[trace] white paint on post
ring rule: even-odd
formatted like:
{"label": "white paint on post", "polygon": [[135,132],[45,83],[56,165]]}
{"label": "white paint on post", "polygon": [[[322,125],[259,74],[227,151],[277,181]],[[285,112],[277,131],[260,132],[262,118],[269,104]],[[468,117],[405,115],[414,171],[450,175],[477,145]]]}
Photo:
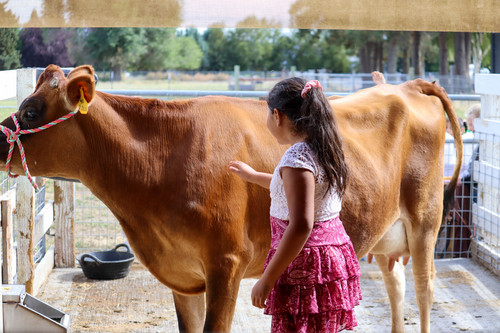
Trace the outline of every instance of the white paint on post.
{"label": "white paint on post", "polygon": [[17,88],[16,90],[17,102],[18,108],[23,100],[31,94],[33,93],[36,85],[36,69],[18,69],[17,72]]}
{"label": "white paint on post", "polygon": [[474,180],[477,184],[477,195],[472,205],[472,214],[474,229],[478,236],[473,238],[471,248],[472,258],[479,261],[498,275],[500,275],[500,201],[500,157],[500,140],[498,135],[500,131],[500,74],[490,74],[486,75],[475,75],[475,91],[481,95],[481,119],[475,119],[475,136],[479,141],[479,160],[474,162]]}
{"label": "white paint on post", "polygon": [[7,71],[1,71],[0,74],[0,100],[2,100],[16,97],[16,70],[9,70]]}

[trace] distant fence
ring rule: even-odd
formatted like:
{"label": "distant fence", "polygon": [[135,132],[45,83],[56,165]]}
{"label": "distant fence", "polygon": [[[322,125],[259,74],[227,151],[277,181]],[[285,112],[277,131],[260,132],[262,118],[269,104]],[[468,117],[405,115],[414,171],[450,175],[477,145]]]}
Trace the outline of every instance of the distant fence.
{"label": "distant fence", "polygon": [[[472,237],[477,237],[472,221],[472,203],[474,199],[473,193],[477,193],[477,184],[470,178],[465,176],[469,171],[469,164],[474,152],[479,147],[479,141],[467,139],[464,142],[464,151],[459,183],[455,191],[455,200],[448,215],[443,222],[439,231],[435,251],[435,258],[438,259],[464,257],[471,257],[471,243]],[[453,139],[447,139],[445,145],[445,153],[444,157],[445,169],[445,179],[452,174],[454,166],[456,162],[456,153]]]}
{"label": "distant fence", "polygon": [[[155,80],[163,80],[167,81],[176,80],[200,80],[202,76],[210,77],[215,81],[227,81],[228,86],[228,90],[236,91],[241,90],[245,91],[266,90],[276,82],[284,78],[295,76],[299,76],[311,80],[320,80],[326,92],[332,92],[351,93],[374,85],[372,78],[371,73],[331,73],[323,71],[316,72],[312,70],[306,71],[289,70],[277,71],[240,71],[235,69],[234,71],[209,72],[197,71],[178,71],[156,72],[131,72],[127,74],[128,79]],[[456,75],[452,73],[448,75],[442,75],[432,72],[428,72],[418,76],[409,74],[399,73],[384,73],[385,81],[390,84],[399,84],[417,78],[421,78],[428,81],[437,81],[450,94],[469,94],[473,93],[473,78],[466,75]],[[108,72],[98,72],[99,76],[103,78],[107,81],[111,81],[112,75]]]}
{"label": "distant fence", "polygon": [[[139,90],[125,89],[121,90],[117,89],[99,89],[103,92],[112,94],[128,96],[143,96],[163,98],[170,97],[197,97],[213,95],[214,96],[226,96],[242,98],[263,98],[267,96],[268,91],[212,91],[206,90],[202,91],[186,90]],[[470,101],[479,101],[481,100],[479,95],[471,94],[447,94],[451,100]],[[351,93],[339,92],[325,92],[325,95],[329,97],[334,96],[346,96]]]}
{"label": "distant fence", "polygon": [[118,244],[123,243],[127,241],[126,237],[118,221],[108,208],[90,192],[90,190],[80,183],[73,184],[75,191],[74,199],[75,225],[74,231],[75,235],[75,248],[76,254],[92,251],[110,249],[114,248]]}

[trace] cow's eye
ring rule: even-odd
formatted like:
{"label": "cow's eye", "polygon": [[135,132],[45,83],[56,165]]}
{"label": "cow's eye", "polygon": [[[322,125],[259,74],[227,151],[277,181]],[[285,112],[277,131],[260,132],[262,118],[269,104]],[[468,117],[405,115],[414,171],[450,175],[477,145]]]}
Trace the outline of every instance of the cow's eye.
{"label": "cow's eye", "polygon": [[28,122],[32,122],[38,120],[39,116],[39,114],[36,109],[32,107],[27,107],[29,108],[26,108],[23,114],[23,120]]}

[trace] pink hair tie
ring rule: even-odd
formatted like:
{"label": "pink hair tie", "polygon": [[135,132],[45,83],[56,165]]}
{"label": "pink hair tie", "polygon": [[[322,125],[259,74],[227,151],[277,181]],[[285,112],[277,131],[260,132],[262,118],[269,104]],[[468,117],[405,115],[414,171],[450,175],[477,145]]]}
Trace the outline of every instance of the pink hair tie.
{"label": "pink hair tie", "polygon": [[305,98],[307,94],[311,89],[313,86],[322,90],[322,87],[319,81],[315,80],[311,80],[306,83],[301,93],[301,97],[304,98]]}

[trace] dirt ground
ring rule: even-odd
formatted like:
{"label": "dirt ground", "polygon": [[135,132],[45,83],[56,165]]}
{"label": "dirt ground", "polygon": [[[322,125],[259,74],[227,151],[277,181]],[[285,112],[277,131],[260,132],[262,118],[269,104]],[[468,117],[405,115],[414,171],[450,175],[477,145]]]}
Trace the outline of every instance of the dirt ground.
{"label": "dirt ground", "polygon": [[[122,279],[107,281],[89,280],[83,274],[80,268],[66,269],[55,269],[44,286],[36,297],[70,315],[72,332],[126,333],[178,332],[173,300],[169,289],[162,285],[139,263],[134,263],[128,276]],[[435,283],[434,303],[431,313],[431,332],[499,332],[500,324],[500,278],[470,259],[436,260],[437,276]],[[356,310],[359,325],[353,332],[360,333],[390,332],[390,310],[381,274],[376,265],[361,261],[363,300]],[[270,318],[260,310],[251,306],[250,291],[256,280],[248,279],[242,282],[231,332],[245,333],[269,332]],[[421,332],[413,285],[411,262],[406,271],[407,282],[405,304],[405,323],[406,332]]]}

